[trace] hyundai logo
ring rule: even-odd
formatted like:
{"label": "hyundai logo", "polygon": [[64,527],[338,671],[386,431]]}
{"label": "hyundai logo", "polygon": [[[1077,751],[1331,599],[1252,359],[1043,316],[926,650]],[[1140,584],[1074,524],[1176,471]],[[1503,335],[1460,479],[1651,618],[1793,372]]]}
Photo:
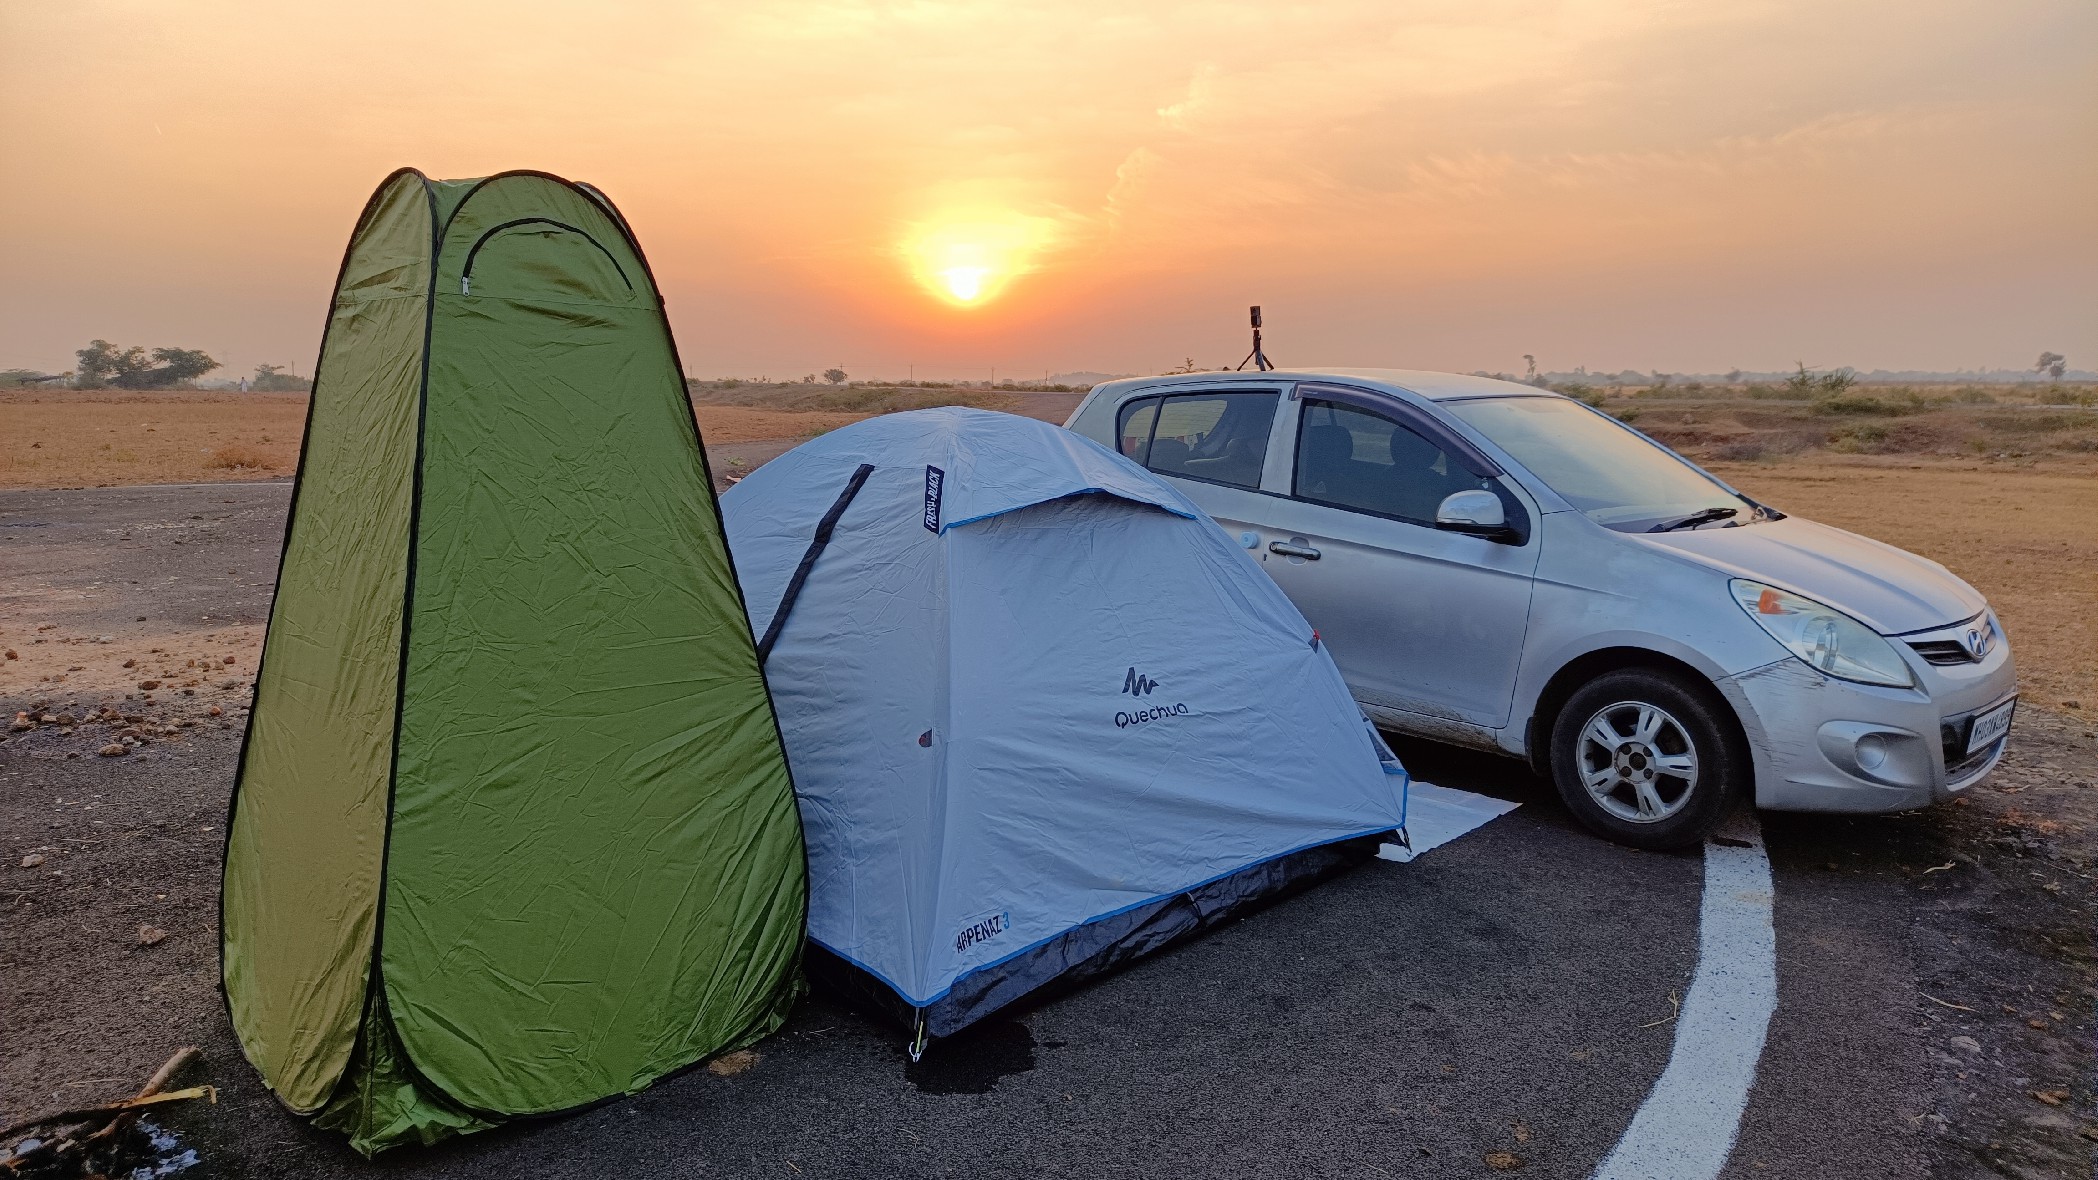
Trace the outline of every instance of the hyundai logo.
{"label": "hyundai logo", "polygon": [[1972,660],[1979,661],[1987,655],[1993,646],[1994,638],[1993,628],[1968,628],[1962,640],[1962,646]]}

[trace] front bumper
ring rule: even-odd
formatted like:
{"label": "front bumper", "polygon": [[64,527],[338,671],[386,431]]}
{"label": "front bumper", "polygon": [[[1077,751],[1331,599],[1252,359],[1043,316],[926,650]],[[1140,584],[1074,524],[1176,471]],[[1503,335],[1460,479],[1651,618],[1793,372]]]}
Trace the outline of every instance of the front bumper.
{"label": "front bumper", "polygon": [[1792,657],[1716,683],[1735,708],[1749,739],[1755,765],[1755,804],[1764,809],[1864,813],[1903,811],[1945,801],[1981,781],[1997,766],[2007,746],[2009,734],[1969,756],[1964,745],[1972,719],[2014,696],[2016,687],[2015,666],[2007,643],[1999,643],[1983,661],[1951,667],[1931,664],[1903,647],[1917,683],[1913,689],[1895,689],[1857,684],[1828,677]]}

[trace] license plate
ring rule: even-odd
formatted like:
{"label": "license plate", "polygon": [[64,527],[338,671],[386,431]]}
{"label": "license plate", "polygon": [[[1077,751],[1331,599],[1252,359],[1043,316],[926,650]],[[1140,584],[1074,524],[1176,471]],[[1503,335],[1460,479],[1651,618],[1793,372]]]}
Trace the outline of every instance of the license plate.
{"label": "license plate", "polygon": [[2016,700],[2013,699],[1975,717],[1971,724],[1966,749],[1967,754],[1971,756],[2000,740],[2010,729]]}

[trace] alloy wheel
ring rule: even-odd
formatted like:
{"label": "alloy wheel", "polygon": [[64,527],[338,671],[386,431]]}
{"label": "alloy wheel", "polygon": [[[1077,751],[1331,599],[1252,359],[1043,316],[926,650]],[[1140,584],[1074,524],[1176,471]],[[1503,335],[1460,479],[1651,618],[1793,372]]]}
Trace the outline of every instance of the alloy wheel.
{"label": "alloy wheel", "polygon": [[1578,746],[1580,779],[1595,802],[1611,815],[1630,823],[1647,824],[1659,822],[1677,814],[1694,796],[1700,775],[1696,749],[1682,723],[1667,711],[1647,702],[1623,701],[1597,709],[1582,728]]}

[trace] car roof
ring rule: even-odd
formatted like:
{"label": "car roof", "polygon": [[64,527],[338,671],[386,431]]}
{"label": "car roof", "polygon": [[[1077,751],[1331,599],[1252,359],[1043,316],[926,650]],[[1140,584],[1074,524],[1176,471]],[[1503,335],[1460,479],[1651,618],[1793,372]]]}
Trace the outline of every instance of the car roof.
{"label": "car roof", "polygon": [[1317,369],[1279,369],[1262,373],[1238,371],[1203,372],[1122,379],[1101,384],[1098,389],[1118,394],[1132,389],[1189,385],[1212,385],[1223,379],[1233,382],[1326,381],[1349,384],[1380,386],[1436,401],[1467,397],[1494,396],[1559,396],[1551,391],[1524,384],[1481,376],[1431,371],[1370,367],[1341,367]]}

